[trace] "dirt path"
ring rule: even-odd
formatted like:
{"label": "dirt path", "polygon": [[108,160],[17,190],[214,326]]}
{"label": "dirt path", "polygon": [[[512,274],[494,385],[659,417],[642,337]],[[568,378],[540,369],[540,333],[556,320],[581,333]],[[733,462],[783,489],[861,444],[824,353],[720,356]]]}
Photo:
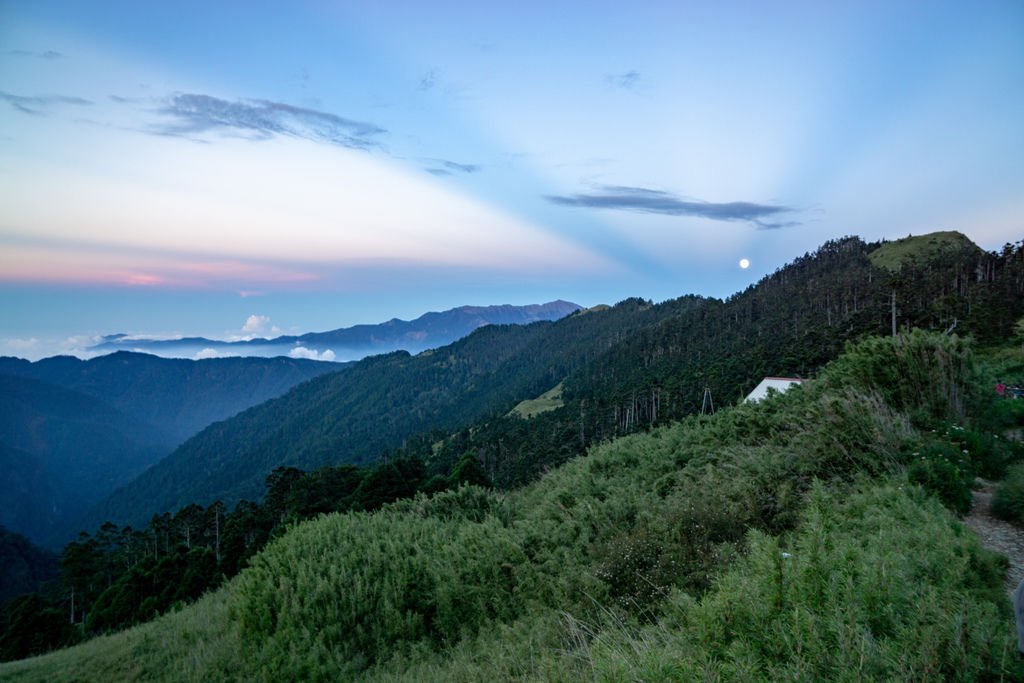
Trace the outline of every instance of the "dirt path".
{"label": "dirt path", "polygon": [[964,520],[964,524],[977,533],[984,547],[1009,557],[1010,563],[1005,582],[1008,592],[1012,592],[1024,578],[1024,529],[993,517],[990,512],[990,507],[995,485],[986,482],[985,488],[973,492],[974,502],[971,512]]}

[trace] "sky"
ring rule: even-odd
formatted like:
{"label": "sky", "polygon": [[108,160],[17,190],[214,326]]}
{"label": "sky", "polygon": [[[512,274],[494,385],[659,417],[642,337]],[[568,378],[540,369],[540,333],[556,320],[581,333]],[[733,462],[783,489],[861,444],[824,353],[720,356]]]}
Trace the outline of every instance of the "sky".
{"label": "sky", "polygon": [[226,337],[327,330],[471,304],[527,304],[562,299],[589,306],[636,296],[659,301],[691,293],[725,298],[830,239],[854,234],[873,241],[957,229],[988,250],[1024,238],[1024,8],[1020,0],[840,2],[373,2],[68,2],[0,0],[0,354],[36,358],[57,353],[83,353],[99,334]]}

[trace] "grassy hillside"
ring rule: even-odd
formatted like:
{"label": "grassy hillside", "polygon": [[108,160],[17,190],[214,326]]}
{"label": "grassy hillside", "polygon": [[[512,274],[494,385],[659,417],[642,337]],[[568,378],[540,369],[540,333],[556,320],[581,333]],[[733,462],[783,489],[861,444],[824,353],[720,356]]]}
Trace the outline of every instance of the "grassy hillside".
{"label": "grassy hillside", "polygon": [[869,679],[873,680],[1020,679],[1024,672],[1016,653],[1010,608],[1001,587],[1003,563],[985,551],[940,500],[954,507],[973,475],[1021,454],[975,430],[991,399],[974,390],[976,373],[969,348],[956,337],[916,334],[857,343],[809,384],[774,398],[605,443],[517,492],[499,494],[471,487],[397,503],[375,514],[332,514],[299,525],[270,545],[227,587],[176,613],[135,629],[31,660],[0,665],[0,677],[14,681],[110,680],[695,680]]}
{"label": "grassy hillside", "polygon": [[941,231],[918,236],[912,236],[884,243],[870,253],[869,257],[874,265],[892,271],[898,271],[902,265],[915,260],[925,260],[943,252],[950,252],[966,249],[974,251],[981,251],[964,234],[954,231]]}
{"label": "grassy hillside", "polygon": [[511,411],[512,414],[524,418],[528,418],[563,406],[562,395],[563,388],[561,382],[558,385],[535,398],[522,401]]}

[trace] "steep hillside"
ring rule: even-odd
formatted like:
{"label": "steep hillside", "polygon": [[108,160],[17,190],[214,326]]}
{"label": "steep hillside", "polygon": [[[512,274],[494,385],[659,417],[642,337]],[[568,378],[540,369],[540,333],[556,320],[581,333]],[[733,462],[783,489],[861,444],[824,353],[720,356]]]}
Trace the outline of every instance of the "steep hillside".
{"label": "steep hillside", "polygon": [[906,259],[898,275],[873,265],[872,253],[889,245],[871,245],[853,237],[827,243],[725,301],[710,300],[698,308],[662,317],[656,324],[636,329],[592,361],[564,379],[560,406],[524,420],[509,415],[483,422],[452,436],[430,455],[436,468],[443,471],[468,452],[474,453],[495,482],[505,486],[527,482],[545,469],[583,452],[588,444],[676,420],[701,410],[706,387],[717,405],[728,405],[744,397],[764,376],[809,376],[839,353],[847,341],[868,334],[885,334],[891,330],[892,297],[895,292],[898,328],[914,327],[944,331],[951,328],[989,342],[1008,337],[1015,321],[1024,314],[1024,248],[1009,248],[1001,254],[986,254],[968,241],[952,248],[923,252],[928,258]]}
{"label": "steep hillside", "polygon": [[15,533],[0,525],[0,605],[17,595],[38,591],[44,584],[57,576],[57,557],[33,544],[21,534]]}
{"label": "steep hillside", "polygon": [[43,544],[51,543],[50,536],[64,523],[73,520],[101,498],[157,461],[174,447],[175,439],[154,426],[127,415],[94,397],[28,378],[0,374],[0,468],[4,473],[0,480],[0,524]]}
{"label": "steep hillside", "polygon": [[973,393],[970,350],[960,338],[915,332],[895,338],[870,338],[852,347],[813,382],[756,405],[746,404],[603,444],[522,489],[504,495],[472,487],[398,503],[375,514],[332,514],[298,525],[266,548],[234,581],[199,603],[136,629],[31,660],[0,665],[0,677],[14,681],[115,680],[653,680],[1021,680],[1024,668],[1016,655],[1012,615],[1001,585],[1004,564],[987,552],[940,501],[952,502],[972,477],[1014,449],[1005,442],[982,440],[971,421],[991,407]]}
{"label": "steep hillside", "polygon": [[637,328],[703,303],[702,299],[690,297],[656,309],[639,300],[630,300],[606,311],[568,317],[558,322],[483,327],[459,342],[414,356],[401,352],[367,358],[340,373],[317,378],[276,399],[202,431],[145,474],[100,504],[85,520],[94,528],[107,519],[138,524],[154,514],[193,502],[205,505],[219,498],[229,505],[243,498],[259,498],[268,472],[280,465],[311,469],[328,464],[372,462],[385,451],[400,447],[409,437],[433,430],[448,432],[490,415],[505,413],[520,401],[545,391]]}
{"label": "steep hillside", "polygon": [[42,381],[90,396],[109,405],[134,418],[156,426],[179,443],[211,423],[222,420],[250,407],[281,395],[296,385],[310,378],[342,369],[340,364],[288,358],[230,358],[195,361],[159,358],[151,355],[124,351],[85,361],[67,356],[49,358],[34,362],[8,357],[0,358],[0,374],[16,375]]}

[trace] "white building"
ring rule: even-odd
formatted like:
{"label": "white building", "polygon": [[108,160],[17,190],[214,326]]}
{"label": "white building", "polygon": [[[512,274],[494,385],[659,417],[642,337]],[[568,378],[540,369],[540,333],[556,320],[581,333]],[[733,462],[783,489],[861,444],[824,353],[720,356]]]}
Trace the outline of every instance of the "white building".
{"label": "white building", "polygon": [[765,377],[750,394],[746,397],[745,401],[750,402],[757,402],[767,397],[769,389],[773,389],[781,393],[785,392],[792,386],[800,384],[807,380],[798,378],[778,377]]}

